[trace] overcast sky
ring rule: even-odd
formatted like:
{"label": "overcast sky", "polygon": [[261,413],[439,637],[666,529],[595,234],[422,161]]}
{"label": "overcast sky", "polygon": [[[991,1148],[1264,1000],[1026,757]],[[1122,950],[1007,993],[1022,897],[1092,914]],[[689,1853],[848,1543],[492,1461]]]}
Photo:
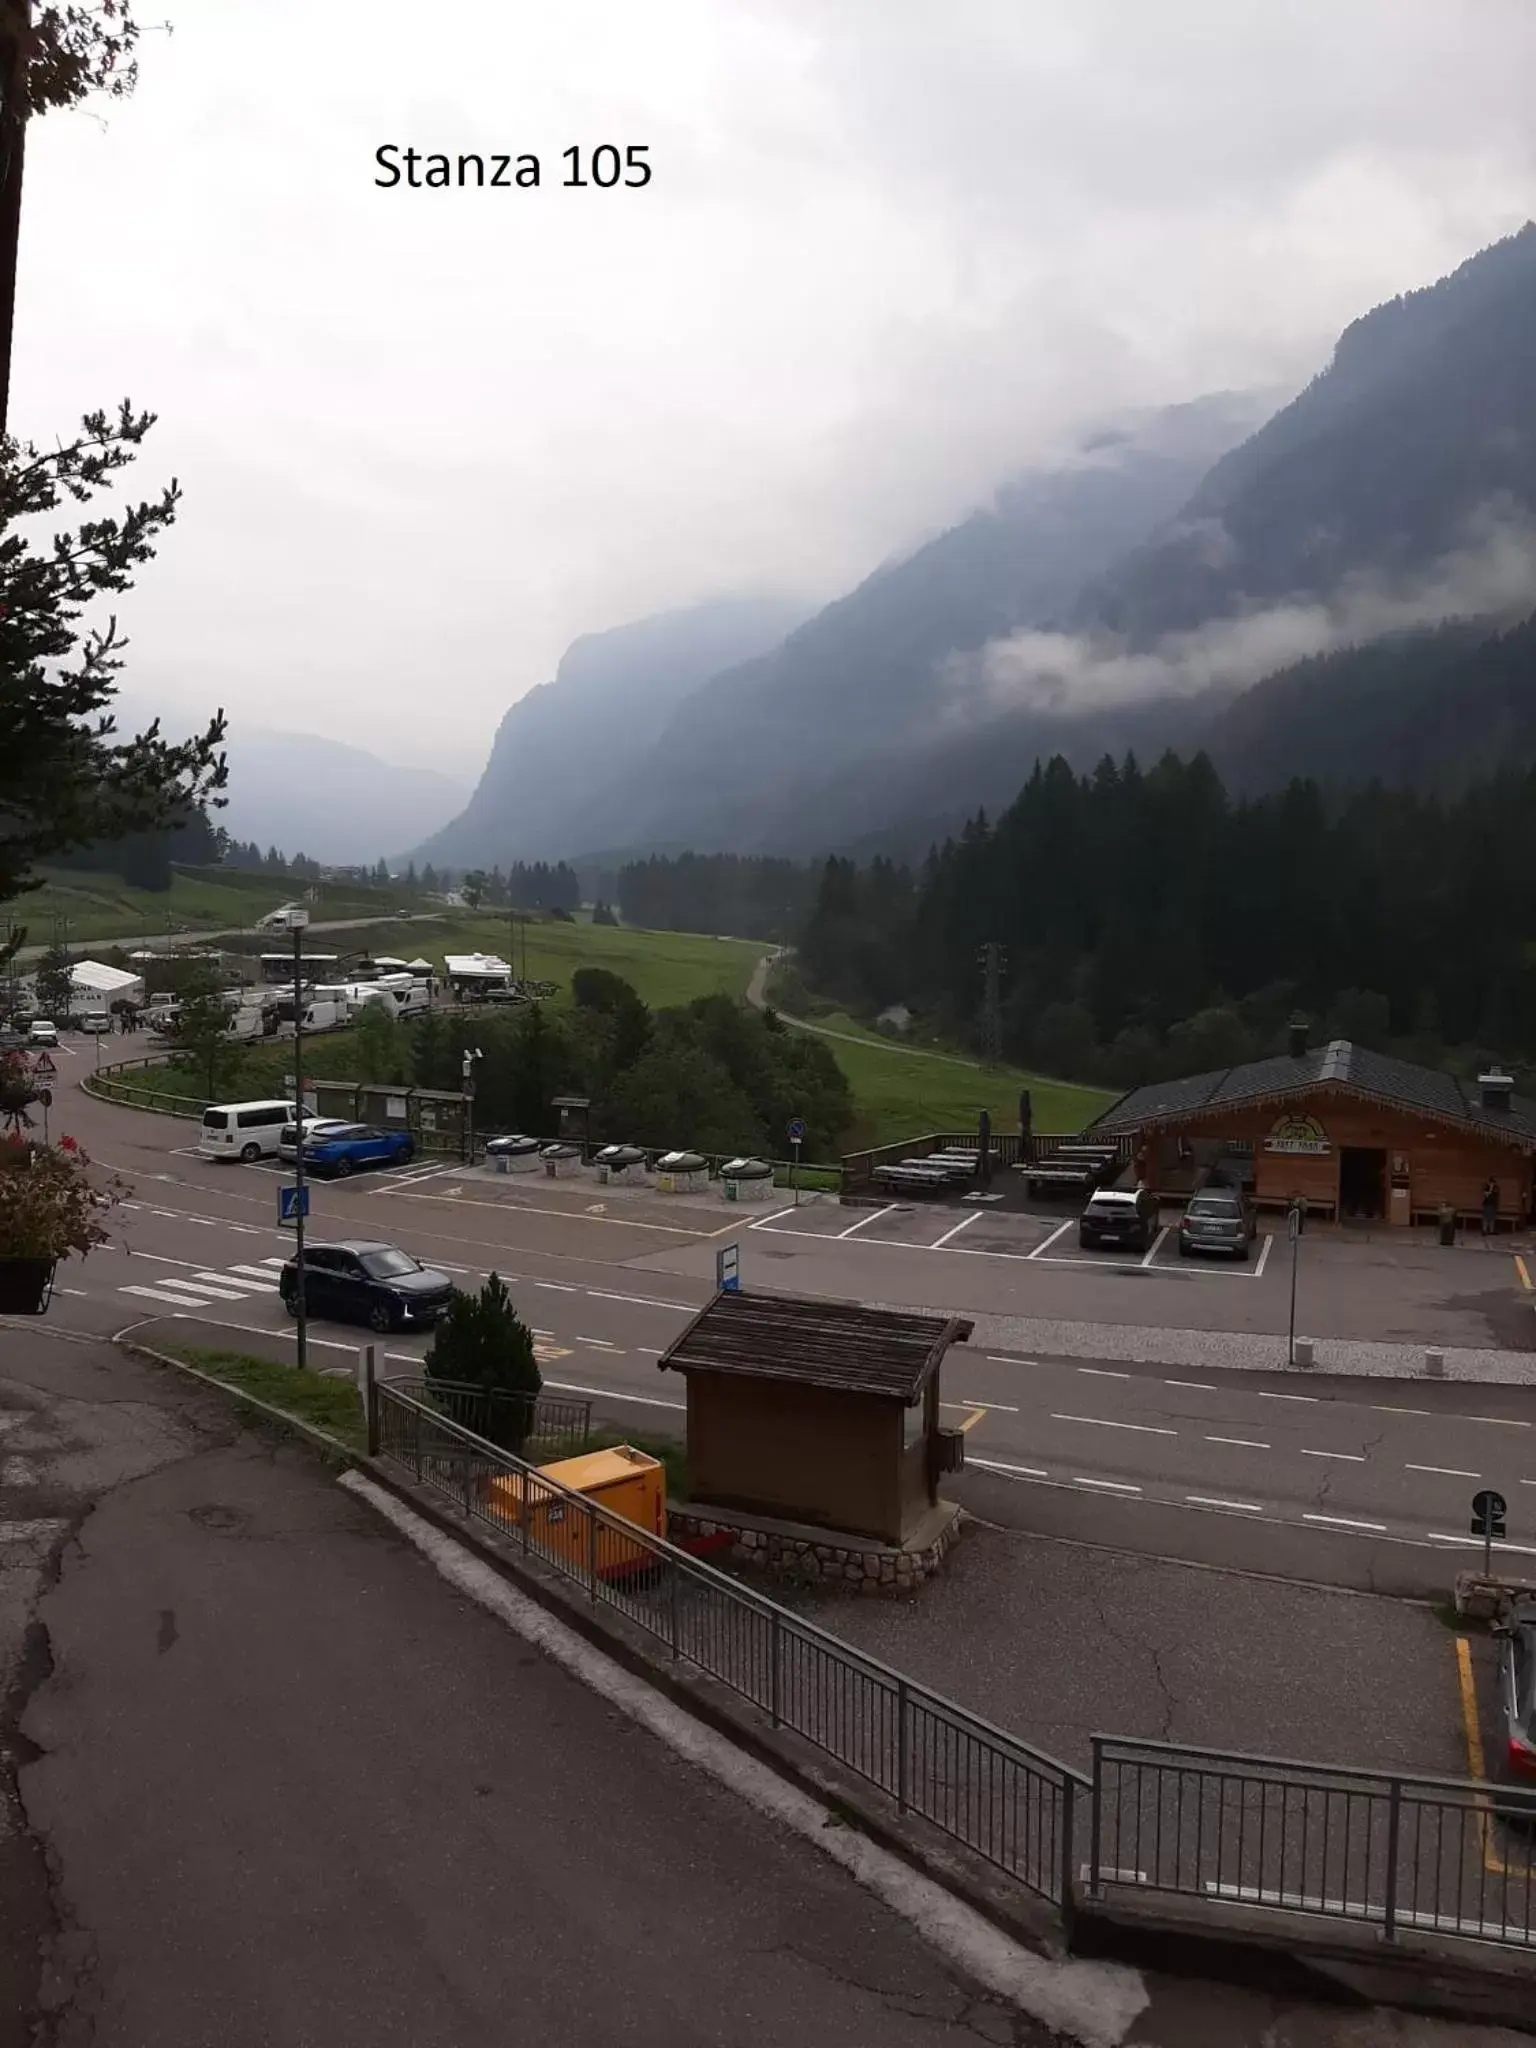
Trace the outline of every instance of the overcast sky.
{"label": "overcast sky", "polygon": [[[1228,387],[1303,382],[1346,322],[1384,297],[1429,281],[1536,212],[1536,9],[1529,0],[832,0],[465,0],[437,11],[395,0],[144,0],[174,31],[143,37],[139,94],[128,106],[47,118],[29,136],[11,422],[38,439],[126,393],[163,416],[139,466],[146,493],[174,471],[187,493],[180,521],[122,612],[133,639],[126,691],[184,717],[224,702],[236,721],[316,731],[473,776],[500,716],[578,634],[734,588],[836,595],[887,555],[947,522],[1096,413]],[[382,145],[539,154],[540,190],[378,190],[374,151]],[[644,145],[654,172],[646,189],[562,190],[563,148]]]}

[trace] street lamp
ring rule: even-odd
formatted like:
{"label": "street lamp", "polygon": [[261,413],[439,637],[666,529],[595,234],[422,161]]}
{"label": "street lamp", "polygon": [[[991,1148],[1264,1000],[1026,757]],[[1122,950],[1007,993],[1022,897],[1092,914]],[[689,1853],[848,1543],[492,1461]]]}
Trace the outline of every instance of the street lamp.
{"label": "street lamp", "polygon": [[304,1147],[305,1109],[302,1064],[303,993],[302,936],[310,918],[307,910],[292,906],[283,913],[283,926],[292,933],[293,947],[294,1053],[293,1075],[296,1118],[294,1226],[295,1227],[296,1368],[307,1369],[307,1334]]}
{"label": "street lamp", "polygon": [[466,1048],[462,1056],[461,1069],[462,1090],[466,1103],[466,1161],[472,1167],[474,1163],[474,1065],[483,1058],[483,1052],[478,1048]]}

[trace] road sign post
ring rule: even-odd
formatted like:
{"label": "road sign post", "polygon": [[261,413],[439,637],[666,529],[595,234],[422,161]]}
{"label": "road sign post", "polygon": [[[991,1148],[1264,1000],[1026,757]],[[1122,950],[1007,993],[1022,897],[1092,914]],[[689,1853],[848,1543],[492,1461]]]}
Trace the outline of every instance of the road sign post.
{"label": "road sign post", "polygon": [[1302,1211],[1298,1200],[1293,1200],[1288,1215],[1288,1233],[1291,1245],[1292,1263],[1290,1291],[1288,1354],[1288,1365],[1294,1366],[1296,1358],[1295,1339],[1297,1280]]}
{"label": "road sign post", "polygon": [[717,1292],[740,1292],[739,1267],[739,1246],[734,1243],[717,1250]]}
{"label": "road sign post", "polygon": [[1471,1533],[1484,1538],[1484,1578],[1491,1576],[1491,1556],[1492,1542],[1496,1539],[1503,1540],[1506,1534],[1507,1503],[1502,1495],[1492,1489],[1484,1489],[1475,1494],[1472,1505]]}
{"label": "road sign post", "polygon": [[806,1127],[803,1119],[798,1116],[790,1120],[787,1133],[792,1150],[791,1171],[791,1185],[795,1206],[799,1205],[798,1169],[801,1149],[805,1137]]}
{"label": "road sign post", "polygon": [[309,1212],[309,1200],[310,1190],[308,1185],[301,1187],[296,1184],[282,1184],[278,1191],[278,1220],[280,1225],[295,1225],[300,1217],[307,1219]]}

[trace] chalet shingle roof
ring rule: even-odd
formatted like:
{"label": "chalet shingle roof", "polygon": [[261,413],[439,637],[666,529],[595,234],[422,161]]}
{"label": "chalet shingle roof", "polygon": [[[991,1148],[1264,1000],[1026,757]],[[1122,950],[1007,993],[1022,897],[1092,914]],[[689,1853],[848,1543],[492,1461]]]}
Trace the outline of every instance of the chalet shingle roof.
{"label": "chalet shingle roof", "polygon": [[706,1306],[660,1359],[660,1370],[713,1372],[824,1387],[912,1404],[952,1343],[968,1339],[974,1326],[969,1320],[919,1315],[791,1296],[722,1292]]}
{"label": "chalet shingle roof", "polygon": [[1485,1108],[1477,1083],[1464,1083],[1452,1075],[1366,1049],[1337,1039],[1298,1058],[1287,1054],[1133,1090],[1097,1119],[1092,1128],[1110,1135],[1163,1125],[1225,1107],[1249,1105],[1332,1086],[1369,1099],[1536,1147],[1536,1102],[1513,1095],[1507,1110]]}

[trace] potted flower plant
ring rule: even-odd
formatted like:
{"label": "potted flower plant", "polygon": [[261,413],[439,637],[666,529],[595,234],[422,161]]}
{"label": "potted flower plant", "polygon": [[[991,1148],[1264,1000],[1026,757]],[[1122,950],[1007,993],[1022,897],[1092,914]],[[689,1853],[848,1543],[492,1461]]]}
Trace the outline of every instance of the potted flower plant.
{"label": "potted flower plant", "polygon": [[119,1200],[119,1185],[94,1174],[88,1157],[73,1138],[63,1137],[57,1146],[43,1145],[14,1131],[0,1138],[0,1313],[41,1314],[48,1308],[58,1261],[72,1253],[83,1256],[108,1238],[101,1217]]}

